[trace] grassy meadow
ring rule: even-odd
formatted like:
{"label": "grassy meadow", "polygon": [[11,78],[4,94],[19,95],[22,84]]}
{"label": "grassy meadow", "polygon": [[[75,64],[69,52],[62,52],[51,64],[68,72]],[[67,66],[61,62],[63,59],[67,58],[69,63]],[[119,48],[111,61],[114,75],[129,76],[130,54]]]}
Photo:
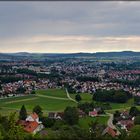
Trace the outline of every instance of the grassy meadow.
{"label": "grassy meadow", "polygon": [[89,124],[91,124],[91,123],[96,121],[100,124],[102,124],[106,125],[107,123],[108,118],[109,120],[109,116],[105,116],[95,117],[91,117],[87,116],[89,117],[80,118],[79,121],[79,126],[83,128],[89,128]]}
{"label": "grassy meadow", "polygon": [[65,90],[57,89],[51,89],[47,90],[38,90],[36,93],[36,95],[23,96],[19,97],[14,97],[3,99],[0,100],[0,112],[7,113],[13,111],[19,111],[22,105],[25,105],[26,108],[29,112],[32,111],[33,107],[36,105],[40,105],[42,107],[43,111],[43,112],[58,111],[62,111],[68,106],[74,106],[78,105],[74,102],[68,99],[66,94]]}
{"label": "grassy meadow", "polygon": [[[4,99],[0,99],[0,112],[3,114],[8,114],[9,112],[16,111],[18,112],[23,104],[25,106],[30,113],[35,105],[40,105],[42,108],[44,113],[50,112],[53,111],[62,111],[68,106],[77,106],[77,104],[69,99],[64,89],[49,89],[47,90],[40,90],[36,91],[36,95],[32,95],[17,97],[13,97]],[[112,109],[106,111],[114,113],[116,110],[121,110],[128,109],[135,104],[133,99],[131,99],[127,101],[129,102],[123,103],[110,103]],[[80,94],[82,99],[80,102],[82,103],[87,102],[91,102],[92,100],[92,95],[87,93],[82,93]],[[70,97],[74,99],[76,94],[70,94]]]}

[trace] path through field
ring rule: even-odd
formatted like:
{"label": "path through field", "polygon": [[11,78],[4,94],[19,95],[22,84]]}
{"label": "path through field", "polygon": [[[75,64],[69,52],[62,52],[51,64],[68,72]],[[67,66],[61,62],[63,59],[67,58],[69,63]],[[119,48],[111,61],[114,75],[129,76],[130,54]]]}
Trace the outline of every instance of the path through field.
{"label": "path through field", "polygon": [[43,95],[37,94],[38,97],[43,97],[52,99],[65,100],[70,100],[67,98],[65,98],[52,96]]}
{"label": "path through field", "polygon": [[76,103],[79,103],[77,101],[70,97],[70,96],[67,89],[65,89],[67,94],[68,99]]}
{"label": "path through field", "polygon": [[35,100],[38,98],[36,97],[34,97],[30,99],[24,99],[11,101],[5,102],[5,104],[9,104],[14,103],[26,101]]}

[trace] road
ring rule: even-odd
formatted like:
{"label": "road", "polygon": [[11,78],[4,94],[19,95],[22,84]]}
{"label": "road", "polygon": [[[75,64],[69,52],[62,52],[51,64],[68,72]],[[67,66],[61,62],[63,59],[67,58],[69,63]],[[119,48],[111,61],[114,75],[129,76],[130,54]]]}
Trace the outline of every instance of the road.
{"label": "road", "polygon": [[79,103],[77,101],[70,97],[69,93],[68,92],[67,88],[65,89],[67,94],[68,99],[76,103]]}
{"label": "road", "polygon": [[117,135],[120,135],[121,134],[113,123],[113,114],[109,113],[106,113],[110,116],[107,123],[108,127],[113,128],[111,129],[117,130]]}

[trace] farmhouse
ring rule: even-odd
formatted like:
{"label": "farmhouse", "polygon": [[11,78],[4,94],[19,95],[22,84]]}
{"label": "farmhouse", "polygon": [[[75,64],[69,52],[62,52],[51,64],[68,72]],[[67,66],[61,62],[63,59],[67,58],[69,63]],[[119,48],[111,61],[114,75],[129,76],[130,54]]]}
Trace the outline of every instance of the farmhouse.
{"label": "farmhouse", "polygon": [[134,121],[132,120],[121,120],[119,121],[118,121],[117,125],[121,127],[121,129],[125,129],[123,130],[129,131],[134,125]]}
{"label": "farmhouse", "polygon": [[33,134],[37,134],[36,133],[41,131],[44,127],[42,123],[42,122],[39,121],[39,118],[37,114],[35,113],[33,113],[27,117],[26,120],[21,120],[20,119],[19,124],[22,125],[25,131]]}
{"label": "farmhouse", "polygon": [[98,112],[95,108],[94,110],[89,112],[89,116],[94,117],[98,116]]}
{"label": "farmhouse", "polygon": [[48,118],[53,119],[57,119],[62,120],[64,115],[64,113],[62,112],[49,112],[48,117]]}
{"label": "farmhouse", "polygon": [[128,111],[123,111],[120,115],[121,118],[124,119],[130,119],[130,116]]}

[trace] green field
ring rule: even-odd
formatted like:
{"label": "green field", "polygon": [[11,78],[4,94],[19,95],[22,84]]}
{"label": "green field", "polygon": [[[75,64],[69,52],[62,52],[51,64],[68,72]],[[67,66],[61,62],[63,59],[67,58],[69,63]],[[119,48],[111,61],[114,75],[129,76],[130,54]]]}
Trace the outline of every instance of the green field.
{"label": "green field", "polygon": [[[22,105],[25,105],[26,109],[27,109],[28,113],[32,112],[32,108],[33,110],[34,106],[39,105],[42,107],[44,114],[47,114],[48,112],[59,111],[64,111],[64,109],[68,106],[77,106],[77,103],[76,103],[68,98],[66,93],[64,89],[51,89],[47,90],[38,90],[35,95],[31,95],[18,97],[13,97],[5,99],[0,99],[0,113],[6,115],[7,115],[11,112],[19,112],[20,109]],[[106,124],[109,117],[110,116],[103,116],[92,118],[94,117],[87,117],[80,118],[79,122],[79,126],[83,128],[89,128],[89,124],[93,121],[93,122],[97,120],[100,124]],[[112,108],[111,110],[106,110],[106,112],[114,113],[116,110],[120,110],[129,109],[134,104],[134,100],[132,99],[131,99],[126,103],[122,104],[116,103],[110,103],[110,104]],[[92,95],[87,93],[81,93],[82,103],[85,102],[91,102],[92,100]],[[76,94],[70,94],[70,97],[74,99]]]}
{"label": "green field", "polygon": [[19,111],[19,110],[23,104],[29,112],[32,111],[33,107],[36,105],[40,105],[42,107],[43,111],[43,112],[58,111],[62,111],[68,106],[74,106],[78,105],[74,102],[68,99],[66,94],[65,90],[57,89],[50,89],[48,90],[38,90],[36,95],[32,95],[19,97],[14,97],[5,99],[1,99],[0,102],[0,112],[5,114],[6,113],[14,111]]}
{"label": "green field", "polygon": [[[80,95],[82,99],[80,102],[91,102],[92,100],[92,95],[88,93],[80,93]],[[70,97],[74,99],[75,99],[75,95],[77,94],[70,94]]]}
{"label": "green field", "polygon": [[109,120],[109,116],[101,116],[99,117],[88,117],[80,118],[79,121],[79,126],[85,128],[89,128],[89,124],[91,124],[91,122],[95,122],[96,120],[99,124],[103,124],[106,125],[107,123],[108,118]]}
{"label": "green field", "polygon": [[[19,97],[13,97],[5,99],[0,99],[0,112],[3,114],[9,114],[9,112],[16,111],[18,112],[23,104],[25,106],[30,113],[35,105],[40,105],[45,113],[52,111],[62,111],[68,106],[77,106],[77,104],[67,98],[67,95],[64,89],[49,89],[47,90],[40,90],[36,91],[36,95],[31,95]],[[128,109],[135,104],[133,99],[129,99],[128,102],[121,104],[123,103],[110,103],[110,104],[112,108],[111,110],[107,110],[107,112],[114,112],[117,110],[121,110]],[[82,99],[81,102],[91,102],[92,100],[92,95],[87,93],[82,93],[80,94]],[[70,97],[74,99],[76,94],[70,94]]]}
{"label": "green field", "polygon": [[110,104],[112,108],[111,110],[106,110],[111,113],[112,113],[116,111],[117,110],[124,111],[125,110],[129,110],[130,108],[130,107],[134,106],[134,99],[132,99],[134,98],[130,99],[125,103],[110,103]]}
{"label": "green field", "polygon": [[51,97],[53,96],[58,97],[67,98],[66,92],[62,89],[50,89],[46,90],[39,90],[38,89],[37,94],[48,96],[52,96]]}

